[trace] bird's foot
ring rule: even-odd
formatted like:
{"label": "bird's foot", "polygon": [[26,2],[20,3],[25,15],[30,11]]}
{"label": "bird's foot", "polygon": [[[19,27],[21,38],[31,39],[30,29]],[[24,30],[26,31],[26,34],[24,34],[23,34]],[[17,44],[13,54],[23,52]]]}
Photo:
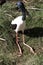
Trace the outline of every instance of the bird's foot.
{"label": "bird's foot", "polygon": [[30,47],[30,52],[34,54],[35,56],[36,54],[32,47]]}

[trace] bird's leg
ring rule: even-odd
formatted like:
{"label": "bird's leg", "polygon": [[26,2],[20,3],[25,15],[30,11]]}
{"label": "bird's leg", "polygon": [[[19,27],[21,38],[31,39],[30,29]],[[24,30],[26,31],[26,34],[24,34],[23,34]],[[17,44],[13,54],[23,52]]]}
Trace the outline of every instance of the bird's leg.
{"label": "bird's leg", "polygon": [[33,54],[35,53],[33,49],[31,48],[33,47],[28,46],[30,45],[25,44],[24,34],[22,35],[23,39],[23,44],[28,47]]}
{"label": "bird's leg", "polygon": [[16,43],[18,47],[20,53],[19,54],[20,57],[22,55],[22,51],[20,46],[18,42],[18,33],[16,33]]}

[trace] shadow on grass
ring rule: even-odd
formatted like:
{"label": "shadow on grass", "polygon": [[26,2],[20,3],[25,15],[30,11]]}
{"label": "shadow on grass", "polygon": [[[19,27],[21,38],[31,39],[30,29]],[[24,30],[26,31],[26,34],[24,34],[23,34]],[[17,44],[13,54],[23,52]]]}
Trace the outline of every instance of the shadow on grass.
{"label": "shadow on grass", "polygon": [[[34,27],[36,28],[25,29],[24,33],[26,36],[33,37],[43,37],[43,28],[41,27]],[[17,32],[22,34],[22,32],[21,31]],[[15,36],[14,39],[15,41]]]}
{"label": "shadow on grass", "polygon": [[34,27],[36,28],[26,29],[24,32],[24,34],[31,37],[43,37],[43,28],[41,27]]}

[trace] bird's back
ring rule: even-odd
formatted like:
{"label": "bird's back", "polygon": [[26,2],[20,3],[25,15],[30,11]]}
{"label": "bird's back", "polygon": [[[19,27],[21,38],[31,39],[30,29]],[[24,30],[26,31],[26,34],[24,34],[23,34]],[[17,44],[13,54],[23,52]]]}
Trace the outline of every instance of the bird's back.
{"label": "bird's back", "polygon": [[22,16],[19,16],[17,17],[13,20],[12,20],[11,24],[22,24],[23,23]]}

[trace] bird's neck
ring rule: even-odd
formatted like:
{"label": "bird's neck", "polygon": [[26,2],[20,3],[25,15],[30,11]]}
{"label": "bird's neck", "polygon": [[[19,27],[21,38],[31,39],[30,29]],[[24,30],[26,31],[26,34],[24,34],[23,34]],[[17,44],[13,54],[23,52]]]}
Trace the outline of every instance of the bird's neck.
{"label": "bird's neck", "polygon": [[22,14],[22,20],[26,20],[26,15],[23,11]]}

